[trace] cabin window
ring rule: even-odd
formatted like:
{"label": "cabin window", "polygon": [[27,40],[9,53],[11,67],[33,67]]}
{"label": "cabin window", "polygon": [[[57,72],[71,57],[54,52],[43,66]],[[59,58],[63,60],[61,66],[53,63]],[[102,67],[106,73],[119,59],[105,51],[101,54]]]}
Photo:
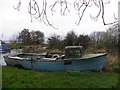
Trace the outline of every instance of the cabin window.
{"label": "cabin window", "polygon": [[79,50],[75,50],[74,53],[76,56],[80,56],[81,55],[81,51]]}
{"label": "cabin window", "polygon": [[81,56],[82,54],[80,50],[72,50],[68,51],[68,56]]}
{"label": "cabin window", "polygon": [[72,63],[72,61],[64,61],[64,65],[71,65]]}
{"label": "cabin window", "polygon": [[80,47],[74,46],[70,46],[66,48],[65,49],[65,58],[78,58],[82,57],[83,50],[82,47],[78,46]]}

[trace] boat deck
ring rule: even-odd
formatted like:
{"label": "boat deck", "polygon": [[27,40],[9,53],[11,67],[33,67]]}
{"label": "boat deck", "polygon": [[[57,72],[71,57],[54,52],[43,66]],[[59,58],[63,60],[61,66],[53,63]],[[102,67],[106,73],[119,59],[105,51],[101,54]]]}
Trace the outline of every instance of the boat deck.
{"label": "boat deck", "polygon": [[92,58],[103,56],[108,54],[104,53],[101,53],[99,54],[86,54],[84,55],[80,58],[71,58],[65,59],[61,59],[57,58],[59,59],[53,58],[43,58],[35,60],[36,61],[52,61],[50,62],[55,61],[60,61],[71,60],[75,59],[73,60],[86,60]]}

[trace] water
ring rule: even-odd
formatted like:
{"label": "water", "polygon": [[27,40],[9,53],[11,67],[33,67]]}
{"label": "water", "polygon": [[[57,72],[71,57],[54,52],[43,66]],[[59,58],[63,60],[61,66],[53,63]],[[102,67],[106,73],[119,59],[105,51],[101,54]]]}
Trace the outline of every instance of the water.
{"label": "water", "polygon": [[0,53],[0,66],[6,66],[7,65],[4,60],[4,57],[3,56],[10,54],[17,53],[21,53],[22,51],[22,49],[15,49],[11,50],[11,52],[4,53]]}

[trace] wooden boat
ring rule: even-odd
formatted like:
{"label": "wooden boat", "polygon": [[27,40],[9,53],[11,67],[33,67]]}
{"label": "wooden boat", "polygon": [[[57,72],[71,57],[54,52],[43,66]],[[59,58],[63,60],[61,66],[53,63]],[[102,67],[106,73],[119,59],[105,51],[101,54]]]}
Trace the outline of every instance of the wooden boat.
{"label": "wooden boat", "polygon": [[67,46],[65,49],[65,53],[64,55],[60,55],[56,54],[53,55],[49,53],[40,54],[30,53],[24,53],[13,55],[14,54],[10,55],[4,56],[5,61],[7,64],[8,65],[15,66],[19,66],[27,69],[31,69],[43,71],[51,71],[68,70],[73,70],[86,71],[88,70],[101,71],[105,62],[107,53],[91,54],[83,54],[83,47],[81,46]]}

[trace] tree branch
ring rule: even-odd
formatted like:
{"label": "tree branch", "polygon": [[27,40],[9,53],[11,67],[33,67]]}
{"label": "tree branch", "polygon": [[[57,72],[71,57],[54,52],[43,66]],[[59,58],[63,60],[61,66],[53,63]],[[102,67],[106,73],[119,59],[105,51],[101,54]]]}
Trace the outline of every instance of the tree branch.
{"label": "tree branch", "polygon": [[[70,11],[68,8],[68,4],[71,4],[65,0],[58,0],[53,3],[55,4],[50,5],[51,9],[52,16],[54,11],[55,13],[55,10],[53,10],[58,3],[60,6],[60,11],[61,15],[65,15],[67,10],[69,13]],[[65,6],[65,7],[64,8],[64,6]]]}
{"label": "tree branch", "polygon": [[21,4],[21,0],[19,0],[18,5],[15,7],[14,5],[13,8],[18,10],[19,12],[20,10]]}
{"label": "tree branch", "polygon": [[[78,20],[78,23],[76,23],[78,25],[80,24],[80,22],[82,19],[87,8],[87,9],[91,0],[90,0],[88,2],[86,0],[83,0],[83,2],[79,1],[77,2],[77,0],[74,2],[74,8],[75,8],[75,10],[77,10],[78,13],[78,16],[79,16],[79,20]],[[81,9],[83,7],[84,9],[82,10],[82,13],[80,15]],[[75,8],[75,7],[77,7]],[[76,8],[78,8],[76,9]],[[81,3],[82,3],[82,4]],[[85,6],[85,7],[84,6]]]}
{"label": "tree branch", "polygon": [[[30,0],[28,7],[28,12],[29,12],[31,19],[31,23],[32,21],[32,17],[34,17],[34,18],[39,20],[40,22],[44,21],[42,22],[46,24],[44,25],[47,25],[48,27],[48,25],[55,29],[58,29],[54,27],[53,24],[50,23],[48,19],[48,17],[46,11],[47,4],[46,0],[43,0],[42,12],[41,10],[41,13],[38,5],[36,1],[34,0]],[[46,23],[45,21],[46,19]]]}
{"label": "tree branch", "polygon": [[[93,5],[97,6],[95,7],[100,9],[99,10],[97,14],[95,15],[97,16],[93,16],[90,14],[91,19],[97,21],[100,15],[102,19],[104,25],[110,25],[115,23],[119,21],[112,22],[110,23],[106,23],[105,21],[104,12],[105,14],[104,5],[110,3],[110,0],[104,0],[104,3],[103,0],[76,0],[73,2],[73,6],[74,8],[77,12],[77,14],[79,18],[78,17],[78,22],[75,24],[79,25],[80,23],[80,22],[85,14],[86,11],[88,7],[92,7]],[[52,24],[48,18],[47,9],[47,1],[45,0],[43,0],[42,5],[41,11],[40,12],[40,8],[37,2],[35,1],[37,0],[29,0],[28,7],[28,12],[30,15],[31,23],[33,20],[33,18],[38,20],[39,22],[43,22],[45,25],[50,26],[55,29],[59,29],[57,28],[55,28],[53,24]],[[68,5],[71,5],[71,3],[66,0],[56,0],[53,4],[48,7],[51,8],[51,12],[52,16],[54,11],[55,13],[55,10],[54,10],[57,5],[61,6],[60,7],[60,14],[62,15],[66,15],[68,10],[69,13],[70,11],[68,7]],[[21,4],[21,0],[19,0],[19,1],[16,7],[14,5],[13,7],[19,11],[20,11]]]}
{"label": "tree branch", "polygon": [[109,25],[119,22],[117,21],[109,23],[107,23],[105,22],[104,13],[104,5],[103,0],[101,0],[102,10],[102,16],[103,24],[105,25]]}

